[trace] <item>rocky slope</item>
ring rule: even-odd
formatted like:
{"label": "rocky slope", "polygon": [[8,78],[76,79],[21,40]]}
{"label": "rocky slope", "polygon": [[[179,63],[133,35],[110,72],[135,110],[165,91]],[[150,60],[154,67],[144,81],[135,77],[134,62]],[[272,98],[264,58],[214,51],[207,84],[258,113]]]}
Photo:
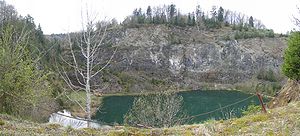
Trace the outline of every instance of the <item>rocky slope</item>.
{"label": "rocky slope", "polygon": [[[150,25],[137,28],[119,28],[108,33],[108,37],[112,40],[111,46],[119,48],[109,68],[102,75],[101,80],[104,85],[100,91],[129,91],[134,92],[173,89],[240,89],[236,86],[247,86],[252,89],[259,80],[257,79],[258,75],[272,74],[271,76],[275,81],[280,82],[285,79],[281,75],[280,68],[283,58],[283,52],[286,45],[286,38],[282,37],[268,38],[258,38],[235,40],[224,40],[226,36],[232,39],[234,31],[229,28],[216,29],[208,31],[199,30],[195,27],[178,27],[162,25]],[[104,53],[105,58],[110,56],[112,48]],[[261,79],[269,81],[263,77]]]}
{"label": "rocky slope", "polygon": [[280,93],[273,99],[269,102],[268,106],[269,108],[273,108],[287,105],[287,104],[295,101],[299,101],[300,99],[300,86],[299,82],[289,79],[287,82],[280,91]]}

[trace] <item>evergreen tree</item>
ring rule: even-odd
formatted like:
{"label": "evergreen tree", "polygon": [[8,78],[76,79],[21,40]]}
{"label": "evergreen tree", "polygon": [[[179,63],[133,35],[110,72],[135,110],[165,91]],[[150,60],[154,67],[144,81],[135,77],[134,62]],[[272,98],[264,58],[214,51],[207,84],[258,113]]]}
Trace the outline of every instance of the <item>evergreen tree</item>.
{"label": "evergreen tree", "polygon": [[143,13],[141,8],[139,8],[137,15],[137,22],[140,24],[144,24],[145,22],[145,14]]}
{"label": "evergreen tree", "polygon": [[192,26],[195,26],[196,25],[196,21],[195,16],[193,11],[192,16]]}
{"label": "evergreen tree", "polygon": [[224,18],[224,10],[221,6],[218,11],[217,19],[219,22],[223,22]]}
{"label": "evergreen tree", "polygon": [[167,18],[166,13],[163,9],[160,16],[160,24],[164,24],[167,23]]}
{"label": "evergreen tree", "polygon": [[45,41],[42,29],[39,23],[37,30],[36,31],[36,35],[37,39],[41,44],[45,44]]}
{"label": "evergreen tree", "polygon": [[153,23],[156,24],[160,24],[162,21],[161,22],[162,18],[161,20],[162,8],[160,7],[156,7],[155,9],[154,7],[153,14],[154,12],[153,17]]}
{"label": "evergreen tree", "polygon": [[188,13],[188,19],[187,24],[191,26],[192,24],[192,20],[191,13]]}
{"label": "evergreen tree", "polygon": [[147,23],[151,23],[152,21],[152,11],[151,6],[148,6],[147,9],[146,13],[147,19]]}
{"label": "evergreen tree", "polygon": [[170,6],[169,4],[167,11],[168,9],[168,18],[170,23],[173,24],[174,24],[175,21],[176,11],[177,13],[176,9],[176,5],[172,4]]}
{"label": "evergreen tree", "polygon": [[187,25],[192,26],[194,26],[196,24],[195,19],[194,12],[192,13],[188,13],[187,20]]}
{"label": "evergreen tree", "polygon": [[175,24],[179,25],[177,26],[185,27],[187,23],[187,19],[188,20],[186,15],[182,15],[178,10],[177,14],[178,13],[176,20],[176,23]]}
{"label": "evergreen tree", "polygon": [[288,40],[288,47],[285,51],[284,58],[284,62],[282,68],[284,74],[291,79],[299,81],[300,79],[300,43],[300,32],[293,32],[290,36]]}
{"label": "evergreen tree", "polygon": [[249,25],[250,27],[254,27],[254,20],[252,16],[250,16],[249,21]]}

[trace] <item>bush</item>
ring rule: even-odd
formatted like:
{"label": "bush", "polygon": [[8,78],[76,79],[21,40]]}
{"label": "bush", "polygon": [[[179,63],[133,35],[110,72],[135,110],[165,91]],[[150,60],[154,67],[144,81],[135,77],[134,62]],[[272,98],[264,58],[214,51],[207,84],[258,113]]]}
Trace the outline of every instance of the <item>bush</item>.
{"label": "bush", "polygon": [[248,106],[247,109],[242,111],[242,115],[250,115],[258,112],[261,111],[261,106],[252,104]]}
{"label": "bush", "polygon": [[6,125],[5,124],[5,122],[4,121],[0,119],[0,126]]}
{"label": "bush", "polygon": [[262,82],[262,84],[256,88],[257,90],[255,91],[260,91],[264,94],[267,94],[269,96],[274,96],[281,88],[282,87],[279,82]]}
{"label": "bush", "polygon": [[238,26],[240,27],[234,26],[233,25],[233,30],[234,30],[238,29],[239,30],[235,32],[234,37],[236,40],[239,39],[258,38],[256,37],[261,38],[267,37],[271,38],[275,37],[274,31],[271,29],[251,29],[247,27],[240,28],[242,27]]}
{"label": "bush", "polygon": [[204,20],[204,24],[207,29],[208,29],[218,28],[216,29],[221,28],[221,23],[217,21],[213,20],[215,19],[209,18],[211,19],[206,19]]}
{"label": "bush", "polygon": [[275,37],[274,31],[272,29],[268,29],[267,31],[266,29],[266,37],[273,38]]}
{"label": "bush", "polygon": [[277,80],[276,76],[272,69],[267,70],[267,71],[263,69],[261,69],[258,74],[257,77],[257,79],[268,81],[272,82],[276,82]]}
{"label": "bush", "polygon": [[118,82],[121,86],[122,84],[122,87],[125,92],[129,92],[132,85],[136,82],[134,78],[134,77],[131,76],[127,74],[122,72],[122,73],[117,74],[118,78],[119,78]]}
{"label": "bush", "polygon": [[151,84],[158,86],[161,85],[165,85],[167,83],[165,81],[153,78],[151,80]]}
{"label": "bush", "polygon": [[227,41],[231,40],[230,35],[225,35],[223,39]]}
{"label": "bush", "polygon": [[300,79],[300,54],[299,56],[300,50],[300,32],[294,32],[289,36],[288,43],[288,47],[285,51],[284,56],[284,62],[282,66],[282,68],[284,75],[286,75],[288,78],[299,81]]}

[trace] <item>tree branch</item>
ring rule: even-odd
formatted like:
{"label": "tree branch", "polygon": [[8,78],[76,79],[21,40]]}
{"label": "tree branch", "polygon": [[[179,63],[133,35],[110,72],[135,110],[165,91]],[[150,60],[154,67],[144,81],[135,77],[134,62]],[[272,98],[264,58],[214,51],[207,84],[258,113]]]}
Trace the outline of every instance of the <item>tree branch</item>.
{"label": "tree branch", "polygon": [[72,100],[68,95],[64,93],[64,94],[70,101],[79,105],[82,110],[86,113],[87,112],[83,106],[77,101],[76,100]]}
{"label": "tree branch", "polygon": [[[117,48],[116,48],[113,53],[113,54],[104,66],[99,70],[91,76],[91,78],[98,74],[100,72],[108,66],[113,58],[117,50]],[[94,67],[95,69],[95,66],[97,66],[99,63],[95,65],[92,69],[91,69],[92,71]]]}
{"label": "tree branch", "polygon": [[68,64],[70,67],[74,68],[74,72],[77,80],[80,85],[85,86],[79,79],[77,72],[78,73],[79,73],[84,80],[85,78],[82,72],[82,71],[84,71],[79,68],[69,63],[60,55],[60,56],[64,63]]}
{"label": "tree branch", "polygon": [[58,68],[59,76],[60,74],[63,79],[67,84],[70,88],[71,89],[75,89],[73,88],[78,89],[83,89],[84,91],[85,88],[78,86],[73,85],[73,84],[69,78],[66,72],[62,66],[62,68],[63,72],[59,71],[59,69],[56,63],[57,70]]}

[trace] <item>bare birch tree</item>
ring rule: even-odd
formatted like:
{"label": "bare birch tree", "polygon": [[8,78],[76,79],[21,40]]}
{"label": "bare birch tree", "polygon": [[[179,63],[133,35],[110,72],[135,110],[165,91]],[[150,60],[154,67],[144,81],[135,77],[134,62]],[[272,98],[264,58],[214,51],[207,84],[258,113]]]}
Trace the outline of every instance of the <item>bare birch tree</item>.
{"label": "bare birch tree", "polygon": [[95,18],[91,18],[88,12],[86,14],[86,22],[82,21],[82,31],[78,34],[68,34],[66,41],[70,51],[69,60],[61,56],[60,57],[62,61],[66,65],[73,70],[71,70],[73,73],[73,78],[71,78],[70,70],[63,67],[59,67],[59,72],[61,76],[66,83],[73,92],[77,93],[80,91],[86,91],[86,98],[83,98],[86,103],[84,107],[78,100],[71,99],[70,97],[66,97],[72,101],[79,105],[85,113],[87,121],[87,127],[90,127],[91,115],[91,96],[93,91],[98,85],[94,82],[93,78],[109,65],[112,59],[116,52],[116,48],[113,52],[111,56],[107,58],[105,62],[101,61],[100,60],[99,56],[101,56],[100,48],[103,47],[106,35],[107,25],[102,25],[100,28],[98,25],[96,29],[97,22],[95,22]]}
{"label": "bare birch tree", "polygon": [[175,93],[171,92],[162,92],[154,95],[153,94],[140,96],[135,98],[133,104],[132,108],[130,109],[128,113],[126,113],[124,117],[124,121],[125,123],[133,126],[154,127],[170,127],[176,125],[183,124],[189,121],[185,120],[180,120],[189,116],[183,111],[183,97]]}
{"label": "bare birch tree", "polygon": [[297,6],[298,15],[297,16],[293,16],[293,21],[295,26],[296,25],[298,27],[300,27],[300,17],[299,16],[300,12],[300,8]]}

